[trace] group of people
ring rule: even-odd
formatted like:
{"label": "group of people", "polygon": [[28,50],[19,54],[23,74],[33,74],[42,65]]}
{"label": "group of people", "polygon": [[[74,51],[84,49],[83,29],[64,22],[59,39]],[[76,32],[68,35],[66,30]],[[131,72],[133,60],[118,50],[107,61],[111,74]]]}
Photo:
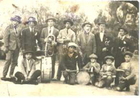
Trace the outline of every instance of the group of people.
{"label": "group of people", "polygon": [[[96,34],[92,33],[93,26],[90,22],[86,22],[82,25],[82,29],[80,33],[76,37],[76,33],[70,28],[75,24],[71,19],[67,19],[64,21],[65,29],[59,30],[54,26],[56,21],[55,17],[50,17],[46,20],[47,26],[42,29],[41,32],[35,27],[37,23],[36,19],[33,17],[29,17],[27,23],[26,21],[27,26],[23,28],[20,26],[22,22],[20,16],[16,16],[11,18],[11,24],[6,28],[4,36],[4,42],[6,57],[6,61],[3,70],[3,75],[2,80],[6,80],[7,73],[10,67],[10,78],[16,78],[15,83],[30,83],[34,81],[36,82],[37,78],[41,75],[41,70],[35,68],[36,54],[38,50],[43,51],[45,56],[51,56],[52,60],[52,78],[54,78],[55,70],[56,55],[58,55],[58,59],[59,65],[57,75],[57,80],[60,81],[63,72],[65,80],[64,82],[70,84],[76,84],[76,74],[77,74],[75,70],[83,70],[87,71],[90,75],[91,79],[91,84],[100,87],[105,87],[109,88],[113,85],[117,85],[116,90],[120,91],[124,89],[129,90],[129,86],[135,83],[136,80],[134,72],[134,66],[130,61],[132,57],[132,52],[134,52],[133,44],[132,42],[133,38],[125,28],[121,27],[118,30],[118,36],[114,40],[106,34],[106,24],[103,20],[98,23],[99,27],[99,32],[96,32]],[[23,58],[24,58],[21,62],[21,70],[15,73],[15,77],[13,74],[16,65],[20,66],[16,63],[19,55],[19,51],[23,53]],[[78,69],[76,68],[78,64]]]}

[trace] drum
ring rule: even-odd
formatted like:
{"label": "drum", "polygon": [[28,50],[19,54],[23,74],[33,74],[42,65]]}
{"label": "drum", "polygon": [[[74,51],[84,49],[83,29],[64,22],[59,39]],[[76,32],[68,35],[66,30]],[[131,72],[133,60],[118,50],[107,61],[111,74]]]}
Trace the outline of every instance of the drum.
{"label": "drum", "polygon": [[81,71],[77,73],[77,82],[82,85],[85,85],[89,83],[90,81],[90,74],[89,76],[88,72],[84,71]]}
{"label": "drum", "polygon": [[41,61],[41,82],[50,82],[52,78],[52,61],[51,57],[43,57]]}

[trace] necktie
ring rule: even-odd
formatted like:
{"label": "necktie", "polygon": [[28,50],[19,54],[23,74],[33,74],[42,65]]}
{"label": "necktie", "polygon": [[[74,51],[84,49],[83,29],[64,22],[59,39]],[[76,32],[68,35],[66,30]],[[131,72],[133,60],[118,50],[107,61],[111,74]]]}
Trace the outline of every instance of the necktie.
{"label": "necktie", "polygon": [[18,27],[14,26],[16,36],[17,35],[17,31],[16,28]]}

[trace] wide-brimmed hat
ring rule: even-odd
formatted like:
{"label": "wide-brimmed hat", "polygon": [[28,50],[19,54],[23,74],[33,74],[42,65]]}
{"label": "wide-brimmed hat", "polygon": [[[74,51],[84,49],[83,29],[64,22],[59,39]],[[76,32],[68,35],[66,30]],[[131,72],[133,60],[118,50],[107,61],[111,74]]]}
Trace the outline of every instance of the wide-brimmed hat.
{"label": "wide-brimmed hat", "polygon": [[65,25],[68,21],[71,25],[72,27],[73,23],[71,19],[66,19],[65,21],[64,19],[64,23]]}
{"label": "wide-brimmed hat", "polygon": [[122,26],[118,28],[118,32],[121,28],[122,29],[127,33],[128,33],[127,29],[123,26]]}
{"label": "wide-brimmed hat", "polygon": [[48,20],[53,20],[55,23],[56,19],[54,17],[50,16],[46,19],[46,22],[50,21]]}
{"label": "wide-brimmed hat", "polygon": [[127,51],[123,53],[125,57],[125,55],[128,55],[132,57],[134,55],[129,51]]}
{"label": "wide-brimmed hat", "polygon": [[13,17],[12,16],[10,20],[12,21],[16,21],[20,23],[21,23],[21,17],[17,15]]}
{"label": "wide-brimmed hat", "polygon": [[29,17],[27,23],[26,21],[27,24],[31,22],[35,22],[34,23],[36,26],[37,22],[35,18],[36,17]]}
{"label": "wide-brimmed hat", "polygon": [[68,47],[73,47],[77,48],[78,46],[76,43],[72,42],[71,41],[68,45]]}
{"label": "wide-brimmed hat", "polygon": [[33,56],[34,52],[32,51],[24,51],[23,54],[24,55],[28,54],[26,53],[31,53]]}
{"label": "wide-brimmed hat", "polygon": [[97,59],[98,58],[97,55],[93,54],[92,54],[88,57],[91,59]]}
{"label": "wide-brimmed hat", "polygon": [[112,56],[107,56],[104,58],[106,62],[107,59],[112,59],[110,60],[114,61],[114,57]]}
{"label": "wide-brimmed hat", "polygon": [[98,25],[103,24],[107,25],[106,24],[106,21],[102,19],[98,21]]}
{"label": "wide-brimmed hat", "polygon": [[89,22],[85,22],[82,26],[82,28],[87,24],[89,24],[91,27],[91,29],[93,25]]}

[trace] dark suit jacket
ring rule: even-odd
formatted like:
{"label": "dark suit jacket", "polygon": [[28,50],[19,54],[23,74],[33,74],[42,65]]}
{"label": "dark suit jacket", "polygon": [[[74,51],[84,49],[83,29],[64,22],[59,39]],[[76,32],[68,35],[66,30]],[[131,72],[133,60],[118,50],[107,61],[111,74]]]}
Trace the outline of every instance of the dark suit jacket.
{"label": "dark suit jacket", "polygon": [[79,45],[82,52],[82,53],[87,55],[88,56],[93,53],[96,53],[96,46],[95,35],[91,33],[89,33],[89,35],[86,41],[85,35],[84,31],[83,33],[82,31],[78,37],[78,45]]}
{"label": "dark suit jacket", "polygon": [[[45,41],[44,40],[48,35],[48,27],[44,28],[43,27],[41,34],[40,39],[42,46],[43,49],[46,49],[44,48],[45,44]],[[55,37],[57,43],[57,37],[59,33],[59,30],[55,28],[54,27],[53,34]]]}
{"label": "dark suit jacket", "polygon": [[21,35],[22,40],[21,41],[22,45],[22,49],[24,49],[26,51],[36,51],[37,45],[36,44],[36,40],[39,40],[38,35],[38,33],[36,29],[34,29],[34,32],[30,32],[30,30],[28,26],[27,28],[23,29],[22,32],[22,37]]}
{"label": "dark suit jacket", "polygon": [[[104,34],[103,41],[101,42],[100,36],[99,33],[96,33],[95,38],[96,38],[96,47],[97,47],[96,55],[97,54],[99,60],[104,60],[104,57],[108,55],[111,55],[112,39],[106,35],[106,33]],[[103,48],[106,47],[108,51],[105,52],[102,51]],[[106,43],[106,42],[108,42]],[[108,43],[108,44],[107,43]]]}
{"label": "dark suit jacket", "polygon": [[15,50],[17,47],[20,48],[20,40],[21,28],[19,26],[16,28],[17,32],[16,34],[14,27],[12,26],[14,25],[11,25],[7,27],[5,31],[4,38],[4,46],[9,48],[9,50]]}

